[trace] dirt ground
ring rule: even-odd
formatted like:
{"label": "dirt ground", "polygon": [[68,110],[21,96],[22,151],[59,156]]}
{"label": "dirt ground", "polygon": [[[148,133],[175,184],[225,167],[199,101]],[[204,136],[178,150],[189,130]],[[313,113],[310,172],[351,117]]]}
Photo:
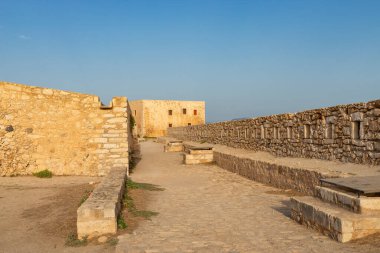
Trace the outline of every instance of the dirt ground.
{"label": "dirt ground", "polygon": [[65,246],[65,243],[69,235],[75,233],[76,229],[76,211],[81,202],[82,198],[90,192],[94,187],[94,182],[98,182],[102,179],[94,177],[83,177],[75,176],[59,177],[58,176],[48,179],[44,179],[33,177],[0,177],[0,253],[17,252],[17,253],[26,252],[100,252],[114,251],[110,245],[99,245],[91,244],[85,247],[80,247],[76,248]]}

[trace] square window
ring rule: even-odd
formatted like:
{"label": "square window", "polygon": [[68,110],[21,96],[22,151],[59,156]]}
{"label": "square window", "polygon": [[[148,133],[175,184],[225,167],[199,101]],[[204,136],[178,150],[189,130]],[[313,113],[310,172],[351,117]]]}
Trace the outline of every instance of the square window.
{"label": "square window", "polygon": [[169,128],[173,127],[172,126],[171,122],[170,124],[169,122]]}
{"label": "square window", "polygon": [[168,115],[172,115],[173,111],[172,110],[168,110]]}
{"label": "square window", "polygon": [[191,123],[188,123],[188,126],[191,126]]}
{"label": "square window", "polygon": [[197,115],[197,110],[194,110],[194,115]]}
{"label": "square window", "polygon": [[184,115],[185,113],[186,115],[187,111],[184,107],[183,112]]}

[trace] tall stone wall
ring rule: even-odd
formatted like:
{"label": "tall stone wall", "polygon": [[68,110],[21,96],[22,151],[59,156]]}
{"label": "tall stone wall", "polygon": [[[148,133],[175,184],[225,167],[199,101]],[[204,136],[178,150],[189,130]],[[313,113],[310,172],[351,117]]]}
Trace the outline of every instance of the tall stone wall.
{"label": "tall stone wall", "polygon": [[180,139],[202,142],[206,142],[253,150],[267,151],[278,156],[286,156],[312,158],[331,160],[338,160],[344,162],[379,165],[380,161],[380,100],[364,103],[359,103],[312,110],[291,114],[283,114],[242,120],[222,122],[196,126],[182,127],[168,129],[168,136]]}
{"label": "tall stone wall", "polygon": [[23,175],[46,169],[50,170],[57,175],[105,175],[111,167],[120,166],[128,168],[128,133],[129,129],[128,118],[128,105],[126,97],[115,97],[109,106],[102,106],[99,97],[90,95],[16,84],[5,82],[0,82],[0,175]]}

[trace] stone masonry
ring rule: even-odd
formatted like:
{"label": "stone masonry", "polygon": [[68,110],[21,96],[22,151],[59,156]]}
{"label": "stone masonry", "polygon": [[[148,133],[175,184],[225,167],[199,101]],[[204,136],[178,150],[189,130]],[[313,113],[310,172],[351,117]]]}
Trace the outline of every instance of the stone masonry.
{"label": "stone masonry", "polygon": [[138,100],[134,101],[129,101],[132,113],[136,122],[136,127],[135,134],[141,137],[156,137],[165,136],[168,127],[173,127],[204,124],[205,122],[205,101],[186,101],[164,100]]}
{"label": "stone masonry", "polygon": [[57,175],[106,175],[112,166],[128,168],[128,153],[129,149],[128,138],[129,127],[128,120],[128,103],[125,97],[114,97],[109,106],[103,106],[97,96],[17,84],[5,82],[0,82],[0,175],[2,176],[30,174],[41,170],[48,169]]}
{"label": "stone masonry", "polygon": [[247,149],[257,151],[266,151],[278,156],[286,156],[312,158],[363,164],[380,165],[380,100],[364,103],[351,104],[311,110],[292,114],[284,114],[240,120],[223,122],[194,126],[168,128],[168,136],[184,140],[203,142],[226,145],[231,147]]}

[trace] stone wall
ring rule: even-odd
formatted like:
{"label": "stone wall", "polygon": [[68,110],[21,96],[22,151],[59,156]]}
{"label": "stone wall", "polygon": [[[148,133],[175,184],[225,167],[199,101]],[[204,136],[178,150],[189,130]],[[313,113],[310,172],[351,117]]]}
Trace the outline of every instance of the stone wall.
{"label": "stone wall", "polygon": [[23,175],[46,169],[50,170],[57,175],[105,175],[113,167],[118,166],[128,168],[128,133],[129,129],[128,118],[128,105],[126,97],[114,97],[109,106],[103,106],[97,96],[76,93],[4,82],[0,82],[0,175]]}
{"label": "stone wall", "polygon": [[267,151],[278,156],[286,156],[312,158],[331,160],[338,160],[344,162],[379,165],[380,161],[380,100],[364,103],[359,103],[312,110],[291,114],[282,114],[243,120],[229,121],[196,126],[181,127],[168,129],[168,136],[184,140],[212,143],[253,150]]}
{"label": "stone wall", "polygon": [[136,133],[141,137],[154,137],[165,136],[168,127],[174,127],[192,125],[205,124],[205,101],[184,101],[162,100],[138,100],[136,101],[130,101],[130,103],[132,114],[135,118],[136,122]]}

